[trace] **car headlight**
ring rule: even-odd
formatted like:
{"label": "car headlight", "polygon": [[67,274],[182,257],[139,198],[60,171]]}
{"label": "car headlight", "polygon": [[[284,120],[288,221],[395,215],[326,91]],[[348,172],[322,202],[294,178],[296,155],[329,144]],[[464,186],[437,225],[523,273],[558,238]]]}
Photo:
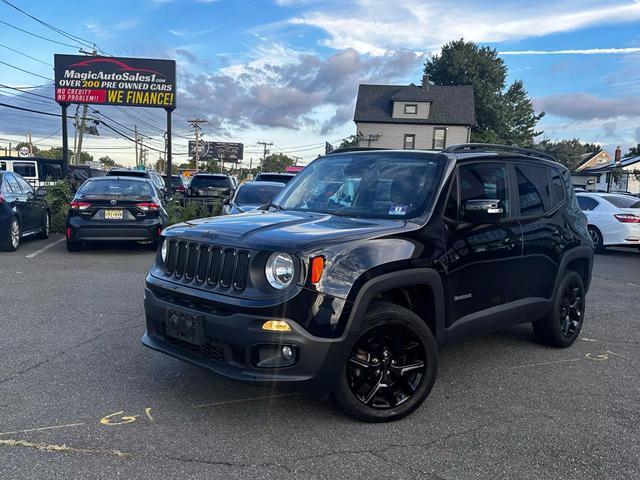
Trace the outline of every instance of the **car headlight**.
{"label": "car headlight", "polygon": [[277,253],[271,254],[266,263],[265,271],[267,280],[271,286],[277,289],[283,289],[290,285],[293,279],[294,273],[294,263],[292,257],[285,253]]}
{"label": "car headlight", "polygon": [[166,260],[167,254],[167,243],[168,243],[165,238],[162,240],[161,251],[161,257],[163,264]]}

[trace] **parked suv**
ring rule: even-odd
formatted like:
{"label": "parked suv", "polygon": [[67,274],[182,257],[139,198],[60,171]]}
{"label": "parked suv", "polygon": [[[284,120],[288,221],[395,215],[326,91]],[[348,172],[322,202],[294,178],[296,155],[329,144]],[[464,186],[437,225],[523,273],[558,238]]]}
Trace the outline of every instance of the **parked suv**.
{"label": "parked suv", "polygon": [[[282,382],[332,393],[342,408],[354,417],[374,422],[398,419],[412,412],[427,398],[436,380],[439,347],[473,335],[482,334],[523,322],[532,322],[536,338],[546,345],[568,347],[576,340],[584,320],[585,297],[591,278],[593,248],[585,218],[575,199],[568,170],[537,151],[474,144],[447,148],[441,152],[401,151],[364,151],[330,154],[313,161],[273,199],[267,210],[190,222],[164,229],[162,244],[146,281],[145,303],[147,331],[141,341],[148,347],[236,379],[259,383]],[[349,184],[349,194],[338,199],[315,191],[322,182]]]}
{"label": "parked suv", "polygon": [[217,201],[222,201],[233,196],[235,189],[235,184],[230,176],[223,174],[210,174],[198,173],[192,177],[186,192],[186,197],[196,197],[204,200]]}

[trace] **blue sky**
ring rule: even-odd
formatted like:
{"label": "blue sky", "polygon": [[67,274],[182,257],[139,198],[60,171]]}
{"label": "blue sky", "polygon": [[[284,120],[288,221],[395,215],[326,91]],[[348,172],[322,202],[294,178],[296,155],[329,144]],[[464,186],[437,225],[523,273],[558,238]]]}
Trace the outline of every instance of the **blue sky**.
{"label": "blue sky", "polygon": [[[178,61],[178,108],[174,121],[178,159],[186,152],[186,137],[191,135],[186,119],[194,115],[208,118],[204,139],[244,141],[248,157],[258,155],[257,141],[273,141],[273,149],[300,156],[305,162],[321,152],[325,140],[334,142],[356,131],[352,119],[358,83],[407,83],[420,81],[423,62],[446,42],[460,37],[497,48],[509,67],[510,81],[522,79],[538,110],[548,112],[539,126],[547,139],[578,138],[613,148],[640,142],[640,2],[627,0],[554,2],[544,6],[528,1],[443,2],[418,0],[374,0],[342,1],[286,0],[264,1],[230,0],[113,0],[106,2],[11,0],[14,4],[52,25],[97,44],[105,52],[118,56],[173,58]],[[64,46],[30,36],[3,24],[0,28],[0,60],[48,78],[54,53],[76,53],[77,47]],[[0,108],[0,146],[23,138],[29,128],[42,148],[60,143],[58,119]],[[150,147],[162,149],[163,111],[148,109],[128,109],[128,115],[108,106],[99,110],[130,128],[136,123]],[[87,137],[85,148],[96,157],[107,154],[125,163],[133,161],[132,143],[109,136],[103,127],[101,138]],[[0,20],[61,43],[75,43],[0,2]],[[0,102],[52,112],[59,111],[54,102],[0,88]],[[0,84],[17,87],[47,84],[47,80],[0,64]],[[53,88],[46,86],[32,91],[51,97]],[[11,48],[43,62],[18,54]]]}

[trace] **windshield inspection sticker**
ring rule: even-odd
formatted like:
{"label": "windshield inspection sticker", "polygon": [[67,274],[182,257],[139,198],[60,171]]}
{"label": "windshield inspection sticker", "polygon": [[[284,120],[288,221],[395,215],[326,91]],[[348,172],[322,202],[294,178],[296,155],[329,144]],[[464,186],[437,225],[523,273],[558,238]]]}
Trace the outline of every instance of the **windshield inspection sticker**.
{"label": "windshield inspection sticker", "polygon": [[405,215],[407,211],[409,206],[407,205],[391,205],[389,209],[388,215]]}

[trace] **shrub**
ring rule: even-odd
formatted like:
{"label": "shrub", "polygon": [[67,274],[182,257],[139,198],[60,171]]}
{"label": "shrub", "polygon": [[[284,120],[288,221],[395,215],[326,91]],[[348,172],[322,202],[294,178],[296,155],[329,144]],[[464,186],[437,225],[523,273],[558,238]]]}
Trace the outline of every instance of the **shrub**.
{"label": "shrub", "polygon": [[45,198],[49,205],[51,214],[51,231],[60,233],[64,232],[68,207],[73,197],[73,195],[70,184],[68,180],[60,180],[47,187]]}

